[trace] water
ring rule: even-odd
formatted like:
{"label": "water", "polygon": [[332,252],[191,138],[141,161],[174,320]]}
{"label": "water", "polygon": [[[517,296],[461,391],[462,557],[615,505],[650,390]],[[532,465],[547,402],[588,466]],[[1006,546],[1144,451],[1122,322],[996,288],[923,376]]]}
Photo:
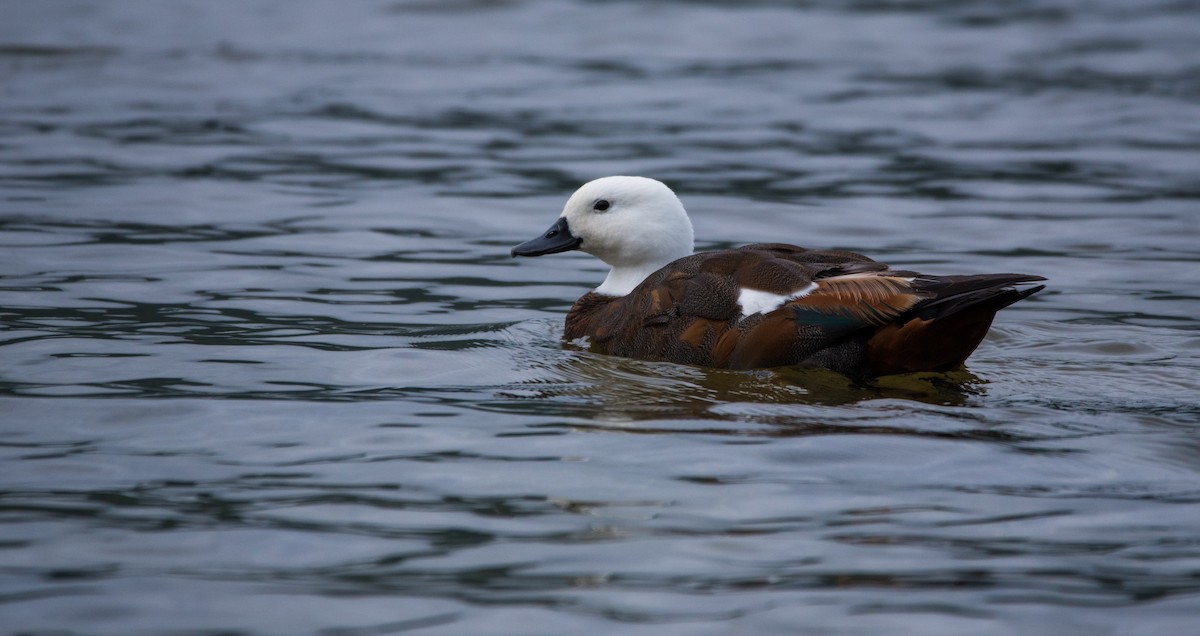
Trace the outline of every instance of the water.
{"label": "water", "polygon": [[[1200,3],[1184,1],[860,2],[547,2],[512,0],[209,3],[9,1],[0,5],[0,445],[0,621],[13,634],[960,634],[1192,634],[1200,608],[1200,325],[1195,311],[1200,294]],[[762,240],[847,248],[930,273],[1026,272],[1048,276],[1048,290],[1004,312],[964,372],[855,385],[831,373],[790,370],[737,373],[605,358],[559,346],[560,323],[571,301],[603,279],[603,265],[579,253],[513,261],[507,249],[546,227],[579,183],[620,172],[662,178],[684,197],[704,249]]]}

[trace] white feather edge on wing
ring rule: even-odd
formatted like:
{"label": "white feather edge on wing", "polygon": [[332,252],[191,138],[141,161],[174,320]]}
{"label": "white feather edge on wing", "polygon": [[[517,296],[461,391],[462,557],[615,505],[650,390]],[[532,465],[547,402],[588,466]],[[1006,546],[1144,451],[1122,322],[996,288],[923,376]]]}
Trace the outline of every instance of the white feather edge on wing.
{"label": "white feather edge on wing", "polygon": [[803,297],[818,289],[818,285],[814,282],[799,290],[786,294],[778,294],[747,288],[741,288],[737,302],[741,310],[741,319],[760,313],[768,313],[778,308],[788,301]]}

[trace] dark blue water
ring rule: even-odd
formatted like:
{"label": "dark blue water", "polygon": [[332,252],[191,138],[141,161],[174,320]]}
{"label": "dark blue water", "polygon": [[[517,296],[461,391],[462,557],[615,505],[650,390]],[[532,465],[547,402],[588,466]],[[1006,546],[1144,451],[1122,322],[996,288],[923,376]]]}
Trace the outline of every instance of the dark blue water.
{"label": "dark blue water", "polygon": [[[1176,635],[1196,632],[1200,588],[1200,3],[1187,1],[637,2],[491,0],[357,2],[9,2],[0,6],[0,625],[11,634],[653,634]],[[891,263],[938,274],[1016,271],[1048,276],[1049,290],[1004,312],[965,371],[856,384],[825,371],[726,372],[602,357],[560,346],[561,320],[574,299],[603,280],[605,267],[581,253],[515,261],[507,249],[546,227],[578,184],[605,174],[641,174],[669,182],[690,210],[703,249],[764,240],[855,249]]]}

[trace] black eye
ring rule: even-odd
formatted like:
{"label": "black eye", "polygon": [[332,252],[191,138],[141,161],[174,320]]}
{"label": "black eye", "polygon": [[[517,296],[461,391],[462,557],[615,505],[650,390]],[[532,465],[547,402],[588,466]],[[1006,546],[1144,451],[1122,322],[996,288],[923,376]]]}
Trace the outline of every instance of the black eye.
{"label": "black eye", "polygon": [[610,203],[606,200],[601,199],[595,202],[593,206],[594,210],[603,212],[610,208]]}

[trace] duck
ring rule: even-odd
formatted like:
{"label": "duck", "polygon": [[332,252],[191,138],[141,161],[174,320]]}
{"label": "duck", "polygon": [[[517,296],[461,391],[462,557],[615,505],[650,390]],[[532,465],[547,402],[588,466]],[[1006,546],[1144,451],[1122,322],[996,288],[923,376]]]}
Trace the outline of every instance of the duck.
{"label": "duck", "polygon": [[856,252],[830,249],[808,249],[787,243],[754,243],[731,249],[694,253],[694,230],[682,202],[666,184],[644,176],[610,176],[587,182],[569,197],[555,223],[545,232],[510,249],[512,257],[534,257],[579,250],[600,259],[611,268],[601,284],[578,299],[566,314],[563,336],[565,342],[584,342],[592,352],[635,359],[739,370],[794,366],[826,368],[856,379],[906,373],[952,371],[961,368],[985,337],[997,312],[1044,289],[1042,276],[1023,274],[930,275],[895,269]]}

